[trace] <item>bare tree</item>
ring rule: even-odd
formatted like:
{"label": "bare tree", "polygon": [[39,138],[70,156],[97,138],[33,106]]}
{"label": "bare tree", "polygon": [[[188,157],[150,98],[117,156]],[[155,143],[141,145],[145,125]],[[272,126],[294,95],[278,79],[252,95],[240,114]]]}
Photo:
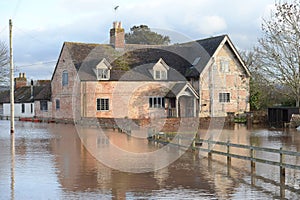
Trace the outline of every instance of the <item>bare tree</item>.
{"label": "bare tree", "polygon": [[9,62],[8,49],[6,45],[2,42],[0,40],[0,85],[7,85],[9,80],[9,68],[8,64]]}
{"label": "bare tree", "polygon": [[[275,5],[275,10],[271,15],[270,19],[264,19],[262,25],[263,36],[259,41],[259,45],[254,49],[257,53],[257,58],[256,62],[259,66],[264,78],[271,84],[273,84],[274,88],[279,88],[283,94],[288,95],[296,101],[296,106],[299,107],[300,101],[300,4],[298,0],[292,0],[294,1],[287,2],[277,1]],[[283,93],[282,88],[286,88]]]}

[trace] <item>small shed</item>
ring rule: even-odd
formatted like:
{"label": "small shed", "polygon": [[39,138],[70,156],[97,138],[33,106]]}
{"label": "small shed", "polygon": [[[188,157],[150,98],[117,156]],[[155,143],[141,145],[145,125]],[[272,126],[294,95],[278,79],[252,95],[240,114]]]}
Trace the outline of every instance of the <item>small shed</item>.
{"label": "small shed", "polygon": [[293,113],[294,114],[298,114],[300,113],[298,107],[271,107],[273,108],[268,108],[268,122],[273,126],[279,127],[283,127],[284,125],[284,123],[289,123],[291,119]]}

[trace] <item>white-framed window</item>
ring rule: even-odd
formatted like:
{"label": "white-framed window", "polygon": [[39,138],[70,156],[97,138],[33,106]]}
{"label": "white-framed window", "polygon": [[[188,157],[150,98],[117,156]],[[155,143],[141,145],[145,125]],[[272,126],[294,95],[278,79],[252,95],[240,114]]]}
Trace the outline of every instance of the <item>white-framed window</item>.
{"label": "white-framed window", "polygon": [[68,84],[68,73],[65,69],[65,71],[63,71],[62,78],[62,86],[67,86]]}
{"label": "white-framed window", "polygon": [[110,76],[110,70],[106,68],[98,68],[97,71],[97,79],[100,80],[109,80]]}
{"label": "white-framed window", "polygon": [[230,93],[219,93],[219,102],[222,103],[226,103],[230,102]]}
{"label": "white-framed window", "polygon": [[48,111],[48,102],[44,100],[43,100],[41,101],[40,102],[40,110],[43,111]]}
{"label": "white-framed window", "polygon": [[97,98],[97,111],[108,111],[109,109],[109,99],[107,98]]}
{"label": "white-framed window", "polygon": [[167,80],[167,72],[164,70],[155,70],[154,73],[155,80]]}
{"label": "white-framed window", "polygon": [[220,61],[220,71],[223,72],[229,72],[229,61],[224,59]]}
{"label": "white-framed window", "polygon": [[149,97],[149,107],[152,108],[165,108],[165,98],[163,97]]}

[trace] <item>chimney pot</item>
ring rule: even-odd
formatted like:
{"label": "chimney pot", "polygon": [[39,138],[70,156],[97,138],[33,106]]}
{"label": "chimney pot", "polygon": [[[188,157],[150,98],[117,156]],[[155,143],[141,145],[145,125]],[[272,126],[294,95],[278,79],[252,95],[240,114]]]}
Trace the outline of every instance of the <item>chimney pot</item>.
{"label": "chimney pot", "polygon": [[119,22],[115,21],[114,23],[113,21],[113,27],[114,28],[110,29],[110,44],[114,46],[115,49],[121,49],[125,47],[125,32],[123,28],[122,27],[121,22]]}

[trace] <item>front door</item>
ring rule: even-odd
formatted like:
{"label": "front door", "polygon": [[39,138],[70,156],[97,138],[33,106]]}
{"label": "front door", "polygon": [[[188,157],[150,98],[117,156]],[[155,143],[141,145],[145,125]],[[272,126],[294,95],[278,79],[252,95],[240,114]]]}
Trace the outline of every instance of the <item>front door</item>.
{"label": "front door", "polygon": [[179,99],[179,116],[182,117],[195,117],[194,99],[193,97],[185,96],[181,96]]}

